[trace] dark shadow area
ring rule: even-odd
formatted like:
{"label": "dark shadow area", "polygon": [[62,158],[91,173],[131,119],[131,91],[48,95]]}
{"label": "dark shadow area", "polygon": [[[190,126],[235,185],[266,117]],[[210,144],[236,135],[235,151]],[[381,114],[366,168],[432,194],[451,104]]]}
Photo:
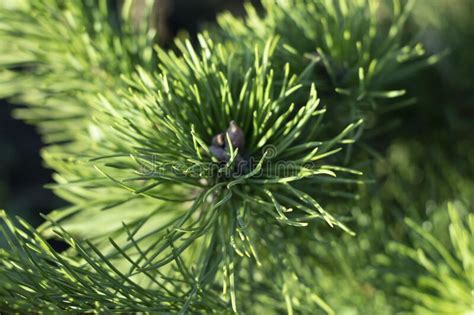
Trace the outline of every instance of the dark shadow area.
{"label": "dark shadow area", "polygon": [[42,221],[39,212],[47,212],[63,204],[50,190],[44,189],[44,185],[51,182],[51,170],[44,168],[41,161],[40,152],[42,145],[40,137],[33,127],[11,117],[11,111],[16,107],[3,101],[0,102],[0,208],[7,209],[10,214],[20,216],[32,224],[35,225]]}

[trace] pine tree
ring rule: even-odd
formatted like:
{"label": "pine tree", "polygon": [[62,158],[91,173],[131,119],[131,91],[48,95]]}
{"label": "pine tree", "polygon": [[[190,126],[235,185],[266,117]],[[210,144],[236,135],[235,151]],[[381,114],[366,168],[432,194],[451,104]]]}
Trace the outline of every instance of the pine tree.
{"label": "pine tree", "polygon": [[[469,212],[474,183],[450,162],[442,148],[430,148],[441,158],[425,161],[416,143],[396,140],[398,127],[386,121],[424,94],[413,88],[412,81],[423,76],[422,70],[439,62],[443,53],[428,53],[412,33],[417,21],[411,15],[415,1],[361,0],[305,0],[263,1],[263,13],[249,4],[243,18],[226,13],[194,38],[177,38],[171,48],[160,47],[154,17],[155,1],[122,1],[24,0],[0,5],[0,97],[25,105],[17,110],[15,116],[37,126],[47,146],[42,153],[46,165],[54,170],[54,183],[48,186],[70,205],[43,216],[45,221],[38,229],[3,212],[1,233],[10,247],[0,251],[0,310],[12,312],[64,311],[192,313],[338,314],[342,313],[391,314],[402,311],[465,314],[472,310],[473,217]],[[429,176],[435,186],[435,193],[418,183],[420,176]],[[60,253],[49,244],[51,238],[67,243],[68,248]],[[427,215],[423,209],[432,197],[438,205]],[[441,164],[446,177],[436,171]],[[391,146],[380,146],[381,138]],[[453,191],[443,189],[448,182]],[[442,238],[448,228],[450,238]],[[471,158],[465,168],[473,167]]]}

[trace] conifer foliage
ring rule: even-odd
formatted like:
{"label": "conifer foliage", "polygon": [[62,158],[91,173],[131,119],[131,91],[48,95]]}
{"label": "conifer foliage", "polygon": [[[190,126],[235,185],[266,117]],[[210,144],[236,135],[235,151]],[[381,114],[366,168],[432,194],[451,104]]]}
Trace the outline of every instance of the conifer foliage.
{"label": "conifer foliage", "polygon": [[[225,13],[194,38],[177,38],[171,48],[160,48],[154,21],[155,1],[24,0],[0,3],[0,96],[22,105],[14,114],[37,127],[47,145],[42,153],[46,165],[54,170],[54,183],[47,186],[69,204],[44,216],[44,222],[39,228],[2,211],[0,233],[9,246],[0,250],[0,311],[12,312],[68,311],[190,313],[338,314],[351,312],[389,314],[401,311],[465,314],[472,310],[473,217],[468,212],[473,182],[467,178],[447,199],[457,200],[436,208],[436,215],[425,215],[398,192],[408,186],[418,188],[406,171],[419,167],[419,161],[406,161],[398,146],[382,147],[376,139],[382,133],[386,143],[393,141],[397,133],[385,125],[386,113],[414,103],[417,93],[410,81],[423,69],[439,62],[441,54],[431,54],[415,39],[411,14],[415,1],[383,0],[299,0],[263,1],[263,11],[248,4],[244,18]],[[48,243],[52,238],[66,243],[69,247],[60,253]],[[426,230],[441,219],[445,228]],[[392,176],[382,182],[383,169]],[[444,156],[441,160],[448,170],[450,161]],[[462,172],[452,169],[453,176],[463,177]],[[449,239],[439,238],[449,228]],[[436,187],[442,182],[433,176]]]}

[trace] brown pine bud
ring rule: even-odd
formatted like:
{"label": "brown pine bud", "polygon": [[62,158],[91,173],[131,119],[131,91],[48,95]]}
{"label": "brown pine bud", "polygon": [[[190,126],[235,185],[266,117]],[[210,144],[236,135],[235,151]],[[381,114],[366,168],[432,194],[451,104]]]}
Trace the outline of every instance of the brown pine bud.
{"label": "brown pine bud", "polygon": [[226,162],[228,159],[228,154],[225,150],[224,148],[218,146],[212,145],[209,148],[212,155],[218,159],[218,161],[222,162]]}
{"label": "brown pine bud", "polygon": [[213,137],[212,141],[212,145],[223,148],[225,145],[225,137],[224,133],[221,133]]}
{"label": "brown pine bud", "polygon": [[239,148],[239,152],[241,152],[242,153],[245,147],[245,137],[244,133],[240,127],[239,127],[235,121],[231,121],[228,129],[227,130],[228,135],[229,133],[229,137],[234,148]]}

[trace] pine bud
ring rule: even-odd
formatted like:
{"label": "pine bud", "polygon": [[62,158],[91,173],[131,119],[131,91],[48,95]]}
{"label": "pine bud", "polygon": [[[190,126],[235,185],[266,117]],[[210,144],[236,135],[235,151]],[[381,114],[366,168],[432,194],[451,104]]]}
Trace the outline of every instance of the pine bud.
{"label": "pine bud", "polygon": [[216,146],[217,147],[224,148],[225,144],[225,135],[222,133],[219,134],[213,137],[212,141],[212,145]]}
{"label": "pine bud", "polygon": [[209,148],[211,154],[219,160],[219,162],[226,162],[228,159],[228,155],[224,148],[215,145],[211,145]]}
{"label": "pine bud", "polygon": [[228,129],[227,130],[228,135],[229,133],[229,137],[233,146],[233,147],[238,148],[241,153],[244,151],[245,145],[245,137],[244,133],[240,127],[239,127],[235,121],[231,121]]}

